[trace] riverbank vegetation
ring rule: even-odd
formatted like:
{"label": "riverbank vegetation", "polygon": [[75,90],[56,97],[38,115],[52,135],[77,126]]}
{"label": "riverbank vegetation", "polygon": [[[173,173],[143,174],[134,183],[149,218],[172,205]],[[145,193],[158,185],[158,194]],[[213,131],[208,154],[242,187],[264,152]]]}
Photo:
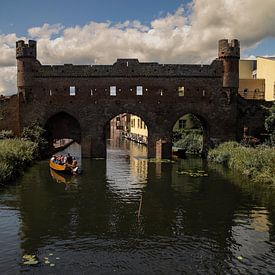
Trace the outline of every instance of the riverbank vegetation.
{"label": "riverbank vegetation", "polygon": [[0,185],[15,179],[36,159],[42,156],[47,144],[43,136],[44,130],[39,126],[35,124],[29,127],[23,129],[23,133],[21,138],[15,138],[14,134],[10,131],[1,131],[0,134]]}
{"label": "riverbank vegetation", "polygon": [[37,157],[38,147],[36,143],[27,140],[15,139],[5,139],[0,141],[0,183],[2,184],[8,181],[14,180],[17,176],[21,174],[26,167],[30,165],[33,160]]}
{"label": "riverbank vegetation", "polygon": [[275,184],[275,148],[263,145],[254,148],[250,147],[245,147],[236,142],[225,142],[216,148],[209,151],[208,155],[208,159],[211,161],[222,164],[243,174],[248,176],[252,181],[270,184]]}

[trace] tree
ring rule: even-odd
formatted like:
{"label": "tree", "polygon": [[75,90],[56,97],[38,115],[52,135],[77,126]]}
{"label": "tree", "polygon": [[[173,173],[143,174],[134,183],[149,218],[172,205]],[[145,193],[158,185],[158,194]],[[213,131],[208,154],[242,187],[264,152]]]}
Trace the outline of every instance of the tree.
{"label": "tree", "polygon": [[24,127],[22,132],[21,137],[22,139],[29,140],[37,144],[39,149],[39,156],[42,157],[44,156],[48,148],[48,143],[44,136],[45,135],[45,131],[37,122],[33,123],[29,126],[28,127]]}
{"label": "tree", "polygon": [[265,128],[269,135],[269,141],[272,146],[275,146],[275,102],[273,102],[271,107],[265,107],[263,108],[267,111],[267,115],[265,119]]}

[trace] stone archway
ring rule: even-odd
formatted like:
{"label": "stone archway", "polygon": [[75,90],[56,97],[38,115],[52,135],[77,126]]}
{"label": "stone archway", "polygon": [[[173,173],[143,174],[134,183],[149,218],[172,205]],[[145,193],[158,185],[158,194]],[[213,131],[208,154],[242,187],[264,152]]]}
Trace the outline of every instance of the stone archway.
{"label": "stone archway", "polygon": [[49,142],[51,142],[56,139],[65,139],[63,138],[71,139],[79,143],[81,142],[81,128],[79,122],[71,115],[66,112],[59,112],[49,118],[45,124],[46,134],[46,136]]}
{"label": "stone archway", "polygon": [[106,144],[107,140],[119,140],[122,136],[133,141],[137,141],[139,143],[147,144],[150,134],[150,126],[148,126],[149,118],[145,116],[139,112],[135,111],[131,111],[130,112],[128,108],[127,112],[117,112],[107,117],[106,118],[103,125],[103,132],[104,130],[103,136],[105,148],[106,148]]}

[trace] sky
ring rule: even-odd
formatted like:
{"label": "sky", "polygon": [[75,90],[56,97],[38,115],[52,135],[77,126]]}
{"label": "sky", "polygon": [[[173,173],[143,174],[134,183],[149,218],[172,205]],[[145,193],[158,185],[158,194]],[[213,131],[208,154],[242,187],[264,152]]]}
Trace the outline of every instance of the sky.
{"label": "sky", "polygon": [[46,0],[42,1],[34,0],[0,0],[0,94],[9,95],[16,93],[16,73],[15,42],[20,39],[33,39],[38,41],[38,59],[43,64],[62,64],[66,63],[79,64],[113,64],[117,58],[137,58],[143,62],[178,63],[186,64],[191,63],[209,63],[217,57],[217,45],[219,38],[239,39],[241,44],[241,57],[245,59],[257,56],[275,56],[275,0],[137,0]]}

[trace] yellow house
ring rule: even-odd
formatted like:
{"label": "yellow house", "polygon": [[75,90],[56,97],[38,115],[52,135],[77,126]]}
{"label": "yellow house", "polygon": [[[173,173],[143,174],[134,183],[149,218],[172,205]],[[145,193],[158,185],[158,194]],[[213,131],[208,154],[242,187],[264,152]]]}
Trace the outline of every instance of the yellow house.
{"label": "yellow house", "polygon": [[260,78],[265,79],[265,99],[269,101],[274,100],[275,100],[275,57],[257,57],[257,78]]}
{"label": "yellow house", "polygon": [[148,130],[146,125],[143,120],[139,117],[131,114],[130,119],[130,134],[131,138],[139,142],[146,143],[147,143],[148,134]]}
{"label": "yellow house", "polygon": [[255,60],[240,60],[239,65],[239,94],[247,99],[263,99],[271,101],[275,100],[275,58],[269,57],[270,58],[260,57]]}

